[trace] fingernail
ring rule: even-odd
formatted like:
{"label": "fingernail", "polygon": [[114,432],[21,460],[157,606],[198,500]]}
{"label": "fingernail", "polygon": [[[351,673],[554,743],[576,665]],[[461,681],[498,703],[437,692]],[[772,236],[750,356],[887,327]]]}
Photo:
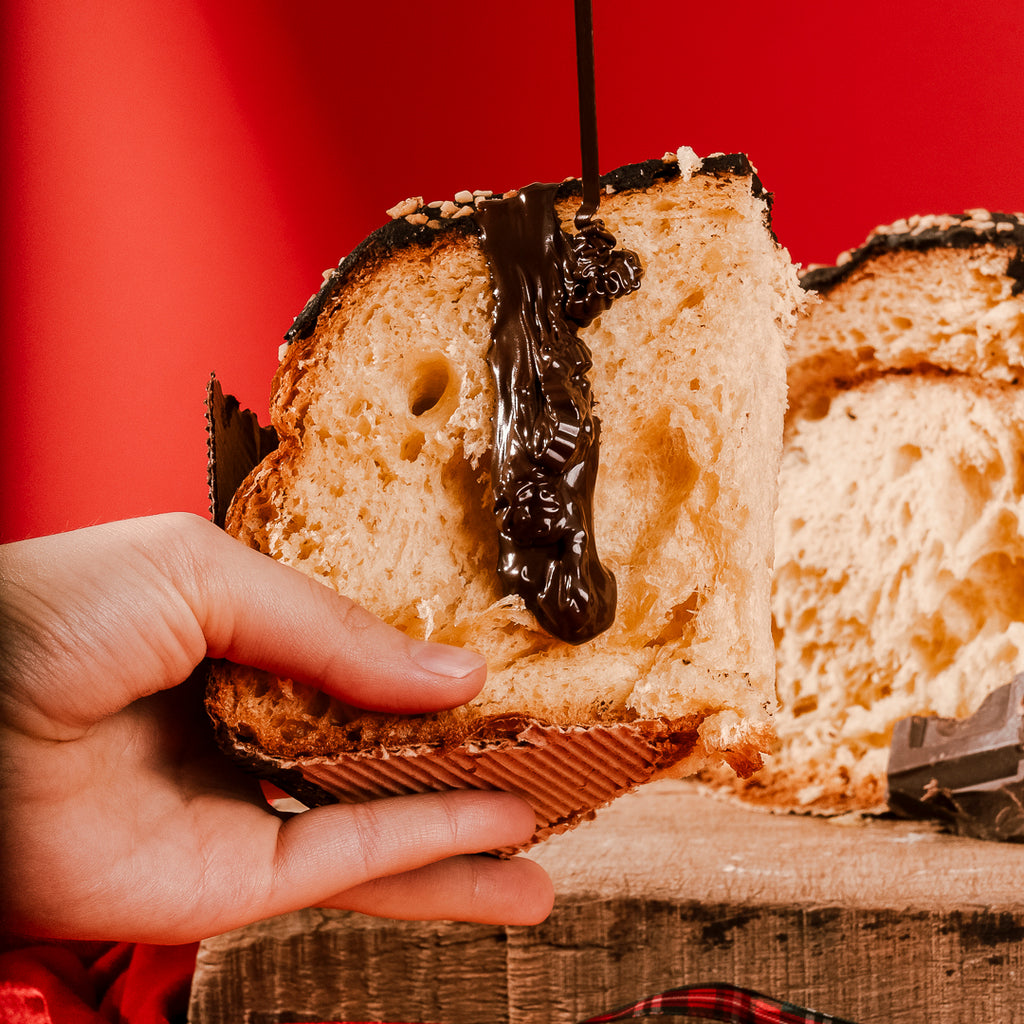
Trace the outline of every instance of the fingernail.
{"label": "fingernail", "polygon": [[421,642],[414,645],[411,655],[413,660],[420,666],[436,674],[450,677],[461,678],[485,666],[486,662],[479,654],[464,648],[443,644]]}

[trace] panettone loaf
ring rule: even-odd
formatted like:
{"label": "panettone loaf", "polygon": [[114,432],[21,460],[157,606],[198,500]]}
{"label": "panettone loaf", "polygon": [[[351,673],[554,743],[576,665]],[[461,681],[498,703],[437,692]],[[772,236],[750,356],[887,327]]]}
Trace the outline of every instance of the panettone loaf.
{"label": "panettone loaf", "polygon": [[[774,663],[769,610],[772,534],[785,397],[785,350],[802,296],[794,268],[770,231],[768,197],[744,157],[696,158],[683,152],[605,175],[599,215],[623,248],[637,253],[644,272],[640,289],[620,298],[579,335],[591,352],[594,411],[600,419],[600,465],[594,498],[594,531],[602,562],[615,573],[619,598],[613,624],[587,643],[569,644],[543,631],[518,596],[504,594],[497,574],[498,544],[489,469],[496,393],[487,361],[494,299],[475,214],[480,194],[428,205],[414,199],[391,210],[393,219],[342,262],[296,322],[274,383],[271,418],[281,443],[243,482],[231,506],[225,527],[242,541],[309,574],[414,636],[473,647],[488,659],[488,684],[476,700],[453,711],[410,718],[356,713],[304,687],[238,666],[213,665],[207,703],[225,749],[311,802],[456,786],[500,787],[521,793],[536,806],[539,837],[571,825],[607,800],[669,767],[682,774],[722,761],[744,776],[757,768],[772,742]],[[579,181],[569,180],[558,188],[557,211],[568,233],[579,204]]]}
{"label": "panettone loaf", "polygon": [[777,518],[773,610],[777,657],[779,750],[764,769],[738,787],[745,796],[778,809],[835,812],[875,810],[885,807],[888,748],[894,721],[920,713],[962,718],[1024,667],[1024,223],[1021,217],[975,211],[959,216],[918,218],[875,231],[861,248],[845,255],[835,267],[810,270],[801,282],[821,295],[799,324],[791,356],[790,391]]}

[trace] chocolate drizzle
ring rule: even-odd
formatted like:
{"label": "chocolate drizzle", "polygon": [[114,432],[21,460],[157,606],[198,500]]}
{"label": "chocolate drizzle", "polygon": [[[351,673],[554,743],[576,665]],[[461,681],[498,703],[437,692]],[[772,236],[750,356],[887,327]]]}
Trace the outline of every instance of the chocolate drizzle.
{"label": "chocolate drizzle", "polygon": [[577,59],[578,105],[580,133],[582,202],[576,214],[575,227],[581,230],[597,213],[600,201],[600,188],[598,156],[598,143],[592,6],[590,0],[574,0],[574,23]]}
{"label": "chocolate drizzle", "polygon": [[600,421],[592,412],[593,400],[587,373],[591,367],[590,351],[577,334],[619,297],[639,287],[642,271],[636,254],[615,248],[615,239],[597,216],[600,198],[591,0],[574,0],[582,164],[582,200],[575,217],[576,234],[563,233],[554,205],[559,186],[536,184],[505,198],[482,203],[476,215],[496,297],[489,360],[497,391],[492,456],[492,485],[499,528],[499,575],[507,591],[518,593],[544,629],[568,643],[581,644],[607,629],[614,620],[617,594],[614,575],[601,563],[595,546],[592,505],[599,460]]}
{"label": "chocolate drizzle", "polygon": [[638,288],[642,272],[635,254],[614,248],[615,238],[593,217],[573,236],[563,233],[554,207],[556,185],[532,185],[510,197],[484,202],[477,214],[495,296],[492,344],[487,357],[497,386],[491,478],[499,529],[499,574],[507,591],[519,593],[545,630],[570,643],[583,643],[606,629],[614,619],[616,596],[615,576],[600,563],[593,536],[592,501],[598,466],[600,422],[593,414],[591,387],[586,375],[591,366],[590,352],[577,334],[616,299]]}

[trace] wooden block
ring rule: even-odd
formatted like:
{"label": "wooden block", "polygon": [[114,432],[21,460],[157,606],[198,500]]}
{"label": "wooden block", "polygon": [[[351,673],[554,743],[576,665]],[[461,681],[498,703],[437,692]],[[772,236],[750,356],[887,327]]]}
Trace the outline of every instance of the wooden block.
{"label": "wooden block", "polygon": [[190,1018],[194,1024],[258,1024],[310,1020],[437,1022],[441,1024],[571,1024],[655,992],[685,984],[727,982],[866,1024],[1024,1024],[1024,847],[943,835],[923,823],[883,820],[849,822],[773,816],[710,799],[684,783],[663,781],[622,799],[576,831],[546,842],[531,854],[554,878],[559,897],[551,919],[536,928],[506,928],[450,923],[401,923],[336,912],[306,911],[232,932],[203,943],[194,982]]}

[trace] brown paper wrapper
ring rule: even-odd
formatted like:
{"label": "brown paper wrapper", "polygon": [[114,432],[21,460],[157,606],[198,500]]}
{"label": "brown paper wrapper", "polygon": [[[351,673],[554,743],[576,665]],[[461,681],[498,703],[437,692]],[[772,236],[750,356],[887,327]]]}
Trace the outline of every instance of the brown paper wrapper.
{"label": "brown paper wrapper", "polygon": [[235,492],[246,476],[263,458],[278,447],[278,438],[272,427],[261,427],[255,414],[242,408],[236,398],[225,394],[215,375],[211,374],[206,393],[207,453],[207,476],[210,514],[213,522],[223,528],[228,507]]}

